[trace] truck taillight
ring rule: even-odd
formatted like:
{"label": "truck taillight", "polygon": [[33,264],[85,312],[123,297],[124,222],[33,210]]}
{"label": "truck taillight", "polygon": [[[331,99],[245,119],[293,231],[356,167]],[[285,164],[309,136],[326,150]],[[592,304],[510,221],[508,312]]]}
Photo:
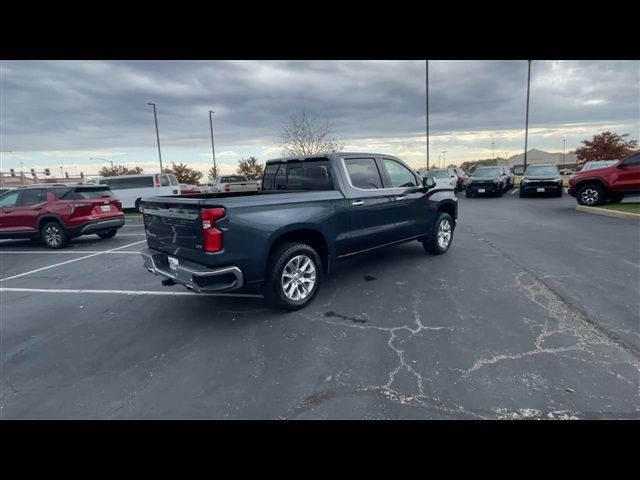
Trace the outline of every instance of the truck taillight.
{"label": "truck taillight", "polygon": [[216,221],[224,217],[226,213],[224,208],[206,208],[201,210],[202,229],[204,242],[204,250],[208,252],[216,252],[223,249],[223,232],[216,228]]}
{"label": "truck taillight", "polygon": [[256,182],[257,190],[260,190],[261,188],[260,182]]}
{"label": "truck taillight", "polygon": [[225,185],[224,191],[227,192],[231,191],[230,190],[230,185],[226,184],[228,185]]}

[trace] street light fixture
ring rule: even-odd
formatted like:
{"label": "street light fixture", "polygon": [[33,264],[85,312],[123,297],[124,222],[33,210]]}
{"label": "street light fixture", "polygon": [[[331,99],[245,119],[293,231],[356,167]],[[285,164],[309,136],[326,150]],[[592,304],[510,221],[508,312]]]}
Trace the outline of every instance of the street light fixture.
{"label": "street light fixture", "polygon": [[527,88],[526,111],[525,137],[524,162],[524,172],[526,172],[527,166],[527,156],[528,134],[529,112],[530,88],[531,66],[532,60],[528,60],[528,73]]}
{"label": "street light fixture", "polygon": [[217,171],[215,153],[214,140],[212,124],[212,114],[216,112],[209,110],[210,130],[211,136],[212,150],[213,164],[214,168],[214,172],[217,177]]}
{"label": "street light fixture", "polygon": [[566,143],[566,139],[563,139],[563,152],[562,163],[564,166],[565,162],[565,153]]}
{"label": "street light fixture", "polygon": [[155,103],[152,103],[148,102],[147,105],[151,105],[153,108],[154,117],[156,130],[157,138],[157,142],[159,158],[160,166],[160,173],[163,173],[161,153],[159,135],[158,124],[157,118],[156,107]]}
{"label": "street light fixture", "polygon": [[90,157],[89,160],[99,160],[110,163],[111,165],[112,170],[114,166],[113,164],[113,161],[101,158],[95,157]]}

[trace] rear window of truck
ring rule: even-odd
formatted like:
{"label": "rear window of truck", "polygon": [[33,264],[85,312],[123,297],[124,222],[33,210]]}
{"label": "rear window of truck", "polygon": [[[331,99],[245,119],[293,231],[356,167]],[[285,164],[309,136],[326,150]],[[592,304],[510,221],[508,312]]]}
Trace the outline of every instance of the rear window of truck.
{"label": "rear window of truck", "polygon": [[265,169],[262,186],[262,190],[333,190],[334,187],[328,160],[313,161],[278,163],[268,164]]}
{"label": "rear window of truck", "polygon": [[221,177],[221,183],[239,183],[248,182],[247,177],[245,176],[224,176],[226,177]]}

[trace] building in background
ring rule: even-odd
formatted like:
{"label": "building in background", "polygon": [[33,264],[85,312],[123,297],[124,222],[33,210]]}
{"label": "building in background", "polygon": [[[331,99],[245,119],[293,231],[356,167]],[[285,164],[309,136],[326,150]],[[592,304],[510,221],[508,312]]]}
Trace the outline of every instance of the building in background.
{"label": "building in background", "polygon": [[[551,153],[536,149],[532,149],[527,152],[527,165],[545,163],[550,163],[556,165],[559,170],[566,169],[576,169],[578,162],[577,157],[575,153]],[[498,158],[497,163],[500,166],[506,166],[511,168],[514,173],[522,174],[524,169],[524,153],[512,156],[508,158]]]}

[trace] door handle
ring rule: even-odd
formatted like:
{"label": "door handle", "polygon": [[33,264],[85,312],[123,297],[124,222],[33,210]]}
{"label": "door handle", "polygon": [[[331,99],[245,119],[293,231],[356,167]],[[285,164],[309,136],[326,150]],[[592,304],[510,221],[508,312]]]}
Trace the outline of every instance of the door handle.
{"label": "door handle", "polygon": [[404,196],[399,196],[395,197],[395,200],[398,201],[402,201],[406,199],[406,196],[402,195]]}
{"label": "door handle", "polygon": [[355,201],[351,203],[353,204],[351,205],[356,206],[360,206],[364,205],[364,201]]}

